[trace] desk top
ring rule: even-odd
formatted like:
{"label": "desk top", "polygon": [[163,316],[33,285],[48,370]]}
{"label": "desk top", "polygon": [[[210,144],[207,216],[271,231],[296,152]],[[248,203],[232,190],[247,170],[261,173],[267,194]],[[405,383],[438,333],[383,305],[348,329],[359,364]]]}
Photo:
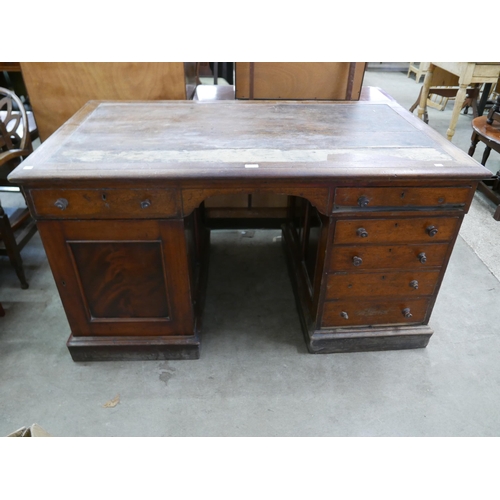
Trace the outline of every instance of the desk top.
{"label": "desk top", "polygon": [[356,179],[418,180],[427,177],[438,179],[456,178],[483,179],[492,176],[488,170],[395,102],[239,101],[207,102],[183,101],[126,102],[91,101],[46,141],[10,175],[9,179],[16,184],[63,183],[68,181],[137,180],[177,182],[190,179],[299,179],[303,180]]}

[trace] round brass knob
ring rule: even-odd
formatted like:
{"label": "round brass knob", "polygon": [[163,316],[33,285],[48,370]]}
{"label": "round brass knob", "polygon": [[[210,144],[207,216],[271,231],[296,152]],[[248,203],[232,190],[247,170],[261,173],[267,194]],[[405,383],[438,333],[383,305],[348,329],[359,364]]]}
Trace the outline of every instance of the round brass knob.
{"label": "round brass knob", "polygon": [[347,320],[349,318],[347,312],[343,311],[342,311],[340,315],[343,318]]}
{"label": "round brass knob", "polygon": [[423,252],[418,255],[419,262],[423,264],[427,262],[427,258],[425,253]]}
{"label": "round brass knob", "polygon": [[363,208],[367,207],[369,203],[369,201],[368,197],[363,195],[359,198],[358,199],[358,205]]}
{"label": "round brass knob", "polygon": [[151,203],[149,199],[147,199],[142,201],[141,201],[140,205],[142,209],[145,209],[150,207],[151,205]]}
{"label": "round brass knob", "polygon": [[402,310],[402,313],[405,318],[412,318],[412,315],[410,311],[410,308],[406,308]]}
{"label": "round brass knob", "polygon": [[430,237],[434,237],[438,232],[438,229],[434,226],[431,226],[427,227],[427,232]]}
{"label": "round brass knob", "polygon": [[356,231],[357,236],[364,238],[368,237],[368,235],[367,231],[363,228],[358,228],[357,233]]}
{"label": "round brass knob", "polygon": [[356,266],[360,266],[362,263],[363,262],[361,257],[355,256],[353,258],[353,265]]}
{"label": "round brass knob", "polygon": [[418,289],[418,281],[416,280],[412,280],[409,285],[411,285],[409,286],[415,289]]}
{"label": "round brass knob", "polygon": [[61,210],[65,210],[68,207],[69,203],[67,199],[63,198],[59,198],[54,204],[55,206]]}

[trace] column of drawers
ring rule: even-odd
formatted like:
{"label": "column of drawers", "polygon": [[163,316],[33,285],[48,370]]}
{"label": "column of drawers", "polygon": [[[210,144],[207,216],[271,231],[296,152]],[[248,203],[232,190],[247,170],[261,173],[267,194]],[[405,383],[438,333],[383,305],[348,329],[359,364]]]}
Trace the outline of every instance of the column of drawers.
{"label": "column of drawers", "polygon": [[324,284],[324,305],[319,327],[328,330],[363,327],[418,325],[427,323],[442,278],[442,274],[466,208],[472,195],[471,186],[441,187],[400,187],[336,188],[333,211],[336,218]]}

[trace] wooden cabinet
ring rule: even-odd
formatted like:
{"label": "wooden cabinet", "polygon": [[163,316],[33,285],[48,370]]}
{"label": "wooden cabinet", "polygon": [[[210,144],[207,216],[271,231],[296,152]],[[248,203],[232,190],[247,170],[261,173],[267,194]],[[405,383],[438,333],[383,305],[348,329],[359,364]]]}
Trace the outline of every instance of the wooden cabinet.
{"label": "wooden cabinet", "polygon": [[366,64],[362,62],[355,63],[341,62],[237,62],[235,69],[236,78],[235,89],[236,99],[276,99],[303,100],[307,99],[318,100],[359,100]]}
{"label": "wooden cabinet", "polygon": [[250,194],[256,203],[268,203],[270,196],[281,196],[287,206],[274,207],[283,212],[283,243],[308,351],[316,353],[426,347],[433,330],[428,323],[460,225],[470,205],[478,181],[491,173],[391,100],[374,102],[318,103],[240,101],[215,103],[187,102],[90,102],[11,174],[11,179],[23,187],[31,212],[36,219],[71,331],[68,346],[74,360],[127,359],[185,359],[198,357],[209,252],[208,214],[217,207],[205,202],[221,196]]}

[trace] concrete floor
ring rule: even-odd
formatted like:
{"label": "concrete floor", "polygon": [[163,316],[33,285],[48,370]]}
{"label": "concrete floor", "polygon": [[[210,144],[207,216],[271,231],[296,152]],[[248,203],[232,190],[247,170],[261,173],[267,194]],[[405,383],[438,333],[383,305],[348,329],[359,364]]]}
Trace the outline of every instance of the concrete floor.
{"label": "concrete floor", "polygon": [[[451,259],[430,323],[435,332],[427,348],[418,350],[325,355],[307,354],[280,243],[274,240],[279,231],[240,232],[236,231],[214,232],[201,357],[200,361],[165,361],[74,363],[65,347],[69,329],[38,234],[24,249],[23,256],[30,289],[22,290],[5,257],[0,260],[0,298],[7,315],[0,319],[0,435],[5,435],[21,427],[36,422],[54,436],[498,436],[500,432],[500,329],[497,312],[500,308],[500,225],[492,219],[493,205],[477,194]],[[408,110],[418,96],[420,86],[402,72],[368,70],[364,84],[383,88]],[[469,143],[471,115],[461,116],[453,143],[467,151]],[[430,125],[445,135],[453,103],[444,111],[429,110]],[[4,205],[19,203],[19,194],[0,194]],[[113,407],[103,406],[119,394],[119,403]],[[498,169],[492,154],[490,168]]]}

